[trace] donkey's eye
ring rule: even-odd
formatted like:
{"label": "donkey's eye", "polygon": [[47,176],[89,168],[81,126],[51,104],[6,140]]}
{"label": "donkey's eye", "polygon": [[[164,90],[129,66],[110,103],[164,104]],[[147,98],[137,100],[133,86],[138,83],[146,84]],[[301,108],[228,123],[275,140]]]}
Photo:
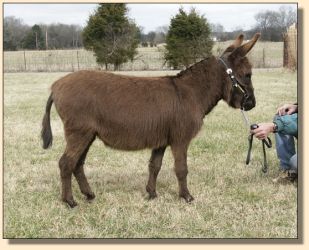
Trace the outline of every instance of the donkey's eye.
{"label": "donkey's eye", "polygon": [[251,75],[253,74],[247,73],[249,74],[245,74],[245,76],[247,79],[251,79]]}

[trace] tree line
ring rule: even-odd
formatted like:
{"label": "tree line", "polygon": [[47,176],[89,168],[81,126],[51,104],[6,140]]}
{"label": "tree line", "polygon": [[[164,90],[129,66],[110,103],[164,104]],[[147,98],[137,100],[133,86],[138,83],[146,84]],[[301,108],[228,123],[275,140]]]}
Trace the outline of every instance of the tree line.
{"label": "tree line", "polygon": [[[29,50],[62,49],[80,48],[84,47],[82,36],[83,27],[79,25],[70,25],[58,23],[56,24],[36,24],[32,26],[23,23],[22,19],[12,16],[8,16],[4,18],[3,28],[4,26],[3,43],[5,51],[11,51],[28,49]],[[141,47],[152,47],[165,42],[168,26],[161,26],[154,31],[146,32],[148,33],[143,32],[143,27],[139,27],[140,31],[138,36]]]}
{"label": "tree line", "polygon": [[39,50],[52,49],[78,48],[83,47],[94,52],[98,64],[102,65],[108,68],[108,65],[113,65],[115,70],[119,70],[121,65],[126,62],[135,60],[137,55],[137,49],[138,45],[147,46],[155,46],[159,43],[166,43],[164,55],[167,65],[176,69],[186,68],[203,58],[210,56],[214,40],[221,41],[230,40],[240,33],[245,33],[248,37],[257,32],[262,32],[262,40],[271,41],[281,41],[283,33],[291,24],[296,22],[297,16],[295,12],[291,9],[281,7],[278,12],[272,11],[266,11],[255,14],[256,24],[252,29],[245,31],[241,29],[236,29],[232,32],[225,32],[222,24],[213,24],[209,23],[205,15],[200,14],[193,8],[187,12],[181,7],[176,15],[172,17],[169,26],[159,27],[156,31],[152,31],[145,34],[142,28],[137,26],[133,19],[129,18],[127,4],[121,3],[104,4],[99,4],[94,13],[90,15],[86,26],[83,28],[77,25],[54,24],[48,25],[35,25],[30,27],[14,17],[6,17],[4,20],[4,50],[33,49]]}
{"label": "tree line", "polygon": [[[23,22],[23,20],[12,16],[4,17],[3,28],[3,42],[4,50],[41,49],[67,49],[84,47],[82,36],[83,28],[82,26],[73,24],[69,25],[60,23],[47,25],[43,24],[36,24],[31,27]],[[261,39],[265,41],[282,41],[282,33],[286,31],[287,27],[297,22],[297,12],[290,8],[282,7],[277,11],[272,11],[268,10],[259,12],[255,16],[256,24],[250,30],[245,30],[236,27],[234,31],[230,32],[225,31],[223,26],[219,23],[209,23],[212,36],[218,41],[233,40],[235,36],[241,32],[249,36],[257,32],[261,32],[262,36]],[[167,26],[162,26],[153,31],[147,33],[143,32],[143,27],[138,27],[139,31],[138,37],[140,45],[144,47],[151,47],[161,43],[165,43],[169,27]]]}
{"label": "tree line", "polygon": [[218,41],[223,41],[230,40],[234,39],[236,35],[240,33],[244,33],[246,37],[250,37],[257,32],[261,32],[261,40],[266,41],[272,41],[274,42],[283,41],[283,35],[287,30],[293,23],[297,24],[297,12],[290,7],[281,6],[278,11],[274,11],[268,10],[258,12],[254,17],[255,19],[255,23],[251,29],[247,30],[237,27],[231,32],[226,32],[221,24],[211,24],[212,32],[213,36],[217,38]]}
{"label": "tree line", "polygon": [[60,49],[77,48],[83,47],[83,41],[81,35],[83,29],[81,26],[72,24],[73,25],[62,24],[60,23],[47,25],[43,24],[36,24],[32,26],[32,27],[24,23],[22,19],[17,18],[13,16],[9,16],[4,18],[3,27],[3,44],[4,50],[9,50],[9,51],[29,49],[30,50]]}

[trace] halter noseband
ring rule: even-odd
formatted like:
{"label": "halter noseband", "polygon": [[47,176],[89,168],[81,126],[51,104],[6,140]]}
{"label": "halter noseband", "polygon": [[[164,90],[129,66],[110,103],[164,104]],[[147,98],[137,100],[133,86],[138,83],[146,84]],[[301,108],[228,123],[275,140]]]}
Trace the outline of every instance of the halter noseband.
{"label": "halter noseband", "polygon": [[239,82],[234,75],[232,69],[228,67],[225,61],[220,57],[219,56],[219,61],[225,66],[226,70],[226,72],[231,80],[233,88],[238,88],[243,94],[243,100],[241,105],[241,109],[245,108],[244,107],[244,104],[247,100],[249,97],[245,89],[241,86]]}

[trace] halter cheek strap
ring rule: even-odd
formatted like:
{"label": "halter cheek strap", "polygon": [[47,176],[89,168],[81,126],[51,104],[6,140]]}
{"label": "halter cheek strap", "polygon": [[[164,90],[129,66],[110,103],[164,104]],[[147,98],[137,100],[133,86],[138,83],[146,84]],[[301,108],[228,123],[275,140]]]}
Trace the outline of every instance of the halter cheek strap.
{"label": "halter cheek strap", "polygon": [[231,80],[232,84],[232,85],[234,88],[238,88],[243,94],[244,95],[244,99],[242,105],[242,109],[243,107],[243,105],[248,98],[249,97],[246,91],[239,83],[239,82],[234,75],[232,69],[228,67],[224,60],[220,57],[218,58],[221,63],[225,66],[226,70],[226,72]]}

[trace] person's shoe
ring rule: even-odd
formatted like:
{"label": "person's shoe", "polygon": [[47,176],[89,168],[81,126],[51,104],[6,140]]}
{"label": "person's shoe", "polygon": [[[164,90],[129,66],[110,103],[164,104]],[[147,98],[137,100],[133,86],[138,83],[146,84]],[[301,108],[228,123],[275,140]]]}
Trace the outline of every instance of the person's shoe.
{"label": "person's shoe", "polygon": [[273,179],[273,183],[284,184],[290,184],[295,182],[296,181],[297,181],[298,174],[294,172],[291,172],[287,170],[280,172],[278,177]]}

